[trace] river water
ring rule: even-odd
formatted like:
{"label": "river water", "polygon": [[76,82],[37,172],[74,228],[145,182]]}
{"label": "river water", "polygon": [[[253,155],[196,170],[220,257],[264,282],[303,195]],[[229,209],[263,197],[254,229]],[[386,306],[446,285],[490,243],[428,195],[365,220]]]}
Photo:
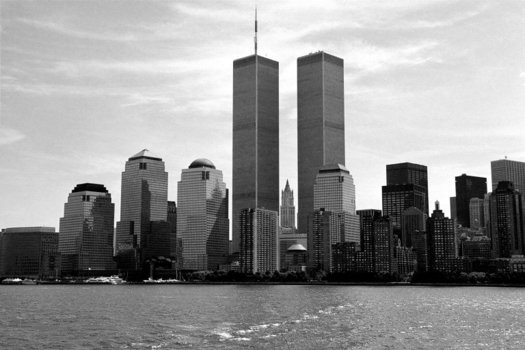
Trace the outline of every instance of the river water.
{"label": "river water", "polygon": [[0,348],[5,349],[274,349],[519,349],[525,349],[525,289],[492,287],[337,286],[303,285],[35,285],[0,286]]}

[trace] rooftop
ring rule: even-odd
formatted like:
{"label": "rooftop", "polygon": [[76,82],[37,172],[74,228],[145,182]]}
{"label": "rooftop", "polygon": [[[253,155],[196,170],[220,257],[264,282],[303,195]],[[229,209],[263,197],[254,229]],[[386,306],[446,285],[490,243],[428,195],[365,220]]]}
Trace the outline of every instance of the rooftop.
{"label": "rooftop", "polygon": [[209,160],[205,158],[200,158],[195,160],[189,165],[189,169],[206,167],[209,168],[216,169],[215,165]]}
{"label": "rooftop", "polygon": [[152,152],[147,149],[143,149],[143,150],[134,155],[128,159],[129,161],[142,158],[146,158],[149,159],[162,161],[162,158],[159,157],[153,154],[152,153]]}

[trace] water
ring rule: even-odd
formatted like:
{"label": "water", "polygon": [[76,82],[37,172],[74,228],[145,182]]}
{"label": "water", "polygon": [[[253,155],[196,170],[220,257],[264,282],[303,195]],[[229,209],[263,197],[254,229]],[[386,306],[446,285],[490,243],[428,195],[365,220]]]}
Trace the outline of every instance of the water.
{"label": "water", "polygon": [[267,349],[519,349],[525,348],[525,290],[517,288],[473,287],[421,287],[401,286],[397,287],[341,286],[225,285],[49,285],[23,286],[0,286],[0,348],[7,349]]}

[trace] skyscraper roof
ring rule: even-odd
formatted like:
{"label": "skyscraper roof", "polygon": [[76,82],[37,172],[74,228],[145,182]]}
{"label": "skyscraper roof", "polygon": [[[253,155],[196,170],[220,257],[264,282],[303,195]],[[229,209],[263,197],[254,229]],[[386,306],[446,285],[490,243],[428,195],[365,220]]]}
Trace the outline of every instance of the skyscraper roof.
{"label": "skyscraper roof", "polygon": [[189,169],[205,167],[216,169],[215,165],[209,160],[205,158],[200,158],[195,160],[189,165]]}
{"label": "skyscraper roof", "polygon": [[154,160],[158,160],[162,161],[162,158],[159,157],[153,154],[147,149],[143,149],[143,150],[134,155],[128,159],[129,161],[141,158],[145,158]]}
{"label": "skyscraper roof", "polygon": [[86,183],[82,183],[84,184],[79,184],[75,186],[75,187],[72,191],[72,193],[78,192],[89,191],[95,192],[108,193],[108,191],[105,187],[105,186],[100,184]]}

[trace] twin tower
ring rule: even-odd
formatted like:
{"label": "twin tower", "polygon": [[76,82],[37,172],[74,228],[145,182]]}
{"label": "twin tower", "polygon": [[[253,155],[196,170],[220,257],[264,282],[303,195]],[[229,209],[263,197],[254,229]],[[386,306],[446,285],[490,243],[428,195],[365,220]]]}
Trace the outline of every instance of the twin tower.
{"label": "twin tower", "polygon": [[[233,171],[232,175],[233,209],[232,215],[233,223],[233,252],[238,251],[240,242],[239,214],[243,208],[262,208],[278,212],[279,208],[279,62],[255,54],[233,61]],[[325,165],[334,164],[345,164],[344,107],[344,63],[342,59],[321,51],[298,58],[297,67],[298,149],[298,231],[306,234],[308,216],[314,209],[314,182],[320,168]]]}

